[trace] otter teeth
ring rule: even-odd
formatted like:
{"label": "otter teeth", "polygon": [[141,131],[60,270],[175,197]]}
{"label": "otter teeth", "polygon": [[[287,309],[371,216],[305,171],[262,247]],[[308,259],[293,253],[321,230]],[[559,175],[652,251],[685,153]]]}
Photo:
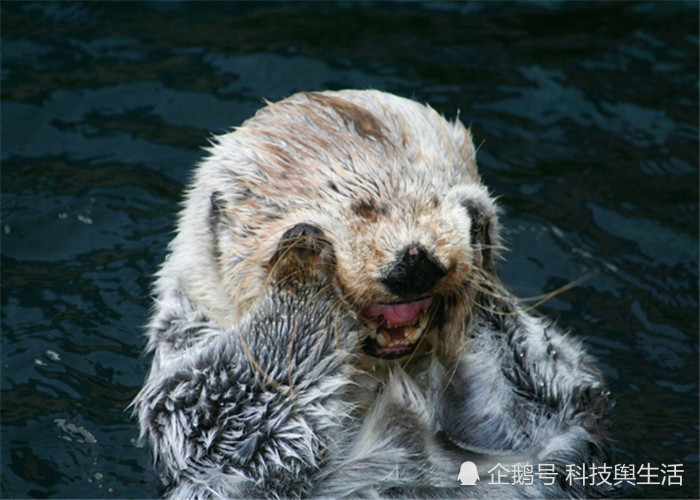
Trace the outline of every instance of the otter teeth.
{"label": "otter teeth", "polygon": [[414,328],[411,332],[406,335],[407,340],[412,344],[417,342],[422,334],[425,330],[427,326],[427,312],[421,315],[420,321],[416,328]]}
{"label": "otter teeth", "polygon": [[430,308],[434,302],[434,298],[428,298],[416,302],[399,304],[382,304],[376,303],[369,306],[363,311],[364,315],[373,320],[374,326],[369,328],[368,336],[381,348],[394,348],[402,346],[410,346],[416,344],[426,329],[429,322]]}
{"label": "otter teeth", "polygon": [[[407,323],[395,324],[385,320],[376,330],[370,330],[369,337],[376,341],[380,347],[391,347],[401,345],[408,345],[415,344],[420,338],[427,326],[428,321],[428,311],[423,311],[412,321]],[[403,329],[403,335],[399,338],[391,335],[390,330],[399,328]]]}

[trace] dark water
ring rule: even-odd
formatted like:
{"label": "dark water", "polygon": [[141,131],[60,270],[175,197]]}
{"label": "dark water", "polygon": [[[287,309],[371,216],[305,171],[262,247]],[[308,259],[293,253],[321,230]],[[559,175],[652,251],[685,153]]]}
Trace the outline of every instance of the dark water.
{"label": "dark water", "polygon": [[145,450],[134,446],[138,428],[125,409],[140,386],[148,366],[141,331],[149,309],[149,278],[163,258],[183,185],[210,134],[223,132],[252,114],[264,99],[275,100],[300,90],[373,87],[429,102],[441,112],[471,124],[485,181],[500,198],[510,250],[503,265],[503,276],[521,296],[536,297],[583,277],[588,278],[539,307],[581,338],[598,358],[617,401],[612,423],[615,464],[652,465],[683,464],[682,485],[626,486],[622,496],[698,498],[698,3],[517,3],[335,4],[1,3],[2,38],[2,441],[0,497],[146,497],[158,494]]}

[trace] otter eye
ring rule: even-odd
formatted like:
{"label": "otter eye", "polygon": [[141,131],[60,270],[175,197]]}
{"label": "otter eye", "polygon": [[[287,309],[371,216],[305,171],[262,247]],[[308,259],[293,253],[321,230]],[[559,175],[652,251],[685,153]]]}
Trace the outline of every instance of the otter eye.
{"label": "otter eye", "polygon": [[387,206],[372,199],[363,199],[358,201],[353,202],[350,208],[355,214],[369,221],[376,221],[379,217],[387,214],[388,210]]}

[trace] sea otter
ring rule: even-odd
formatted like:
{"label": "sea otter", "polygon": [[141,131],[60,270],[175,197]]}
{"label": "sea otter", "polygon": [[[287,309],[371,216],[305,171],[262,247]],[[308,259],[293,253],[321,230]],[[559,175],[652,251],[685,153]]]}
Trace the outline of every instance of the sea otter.
{"label": "sea otter", "polygon": [[[496,203],[479,178],[471,133],[458,121],[448,121],[428,106],[380,91],[303,92],[264,107],[234,131],[216,138],[194,175],[168,256],[155,281],[155,310],[148,328],[148,351],[154,355],[151,369],[134,405],[143,438],[148,440],[168,496],[174,497],[576,497],[606,494],[606,490],[587,471],[606,460],[608,394],[601,373],[579,343],[521,305],[498,278],[497,265],[501,246]],[[474,486],[463,486],[457,477],[464,461],[475,463],[481,480]]]}

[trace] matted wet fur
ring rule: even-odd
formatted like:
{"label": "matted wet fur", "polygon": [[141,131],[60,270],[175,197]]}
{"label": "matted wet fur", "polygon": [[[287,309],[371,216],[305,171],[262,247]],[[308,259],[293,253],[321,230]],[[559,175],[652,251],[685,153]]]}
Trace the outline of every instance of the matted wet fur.
{"label": "matted wet fur", "polygon": [[[560,332],[550,321],[532,314],[500,283],[495,265],[500,247],[497,207],[478,176],[471,134],[458,121],[448,122],[427,106],[378,91],[302,93],[266,107],[232,133],[218,137],[195,174],[167,260],[157,275],[154,314],[148,330],[148,351],[154,355],[151,370],[133,405],[168,496],[175,498],[236,497],[589,497],[607,493],[587,481],[567,479],[567,468],[602,464],[607,456],[604,423],[608,400],[601,374],[577,341]],[[529,484],[494,485],[487,470],[532,471]],[[463,461],[474,461],[482,480],[473,486],[461,486],[457,478]]]}

